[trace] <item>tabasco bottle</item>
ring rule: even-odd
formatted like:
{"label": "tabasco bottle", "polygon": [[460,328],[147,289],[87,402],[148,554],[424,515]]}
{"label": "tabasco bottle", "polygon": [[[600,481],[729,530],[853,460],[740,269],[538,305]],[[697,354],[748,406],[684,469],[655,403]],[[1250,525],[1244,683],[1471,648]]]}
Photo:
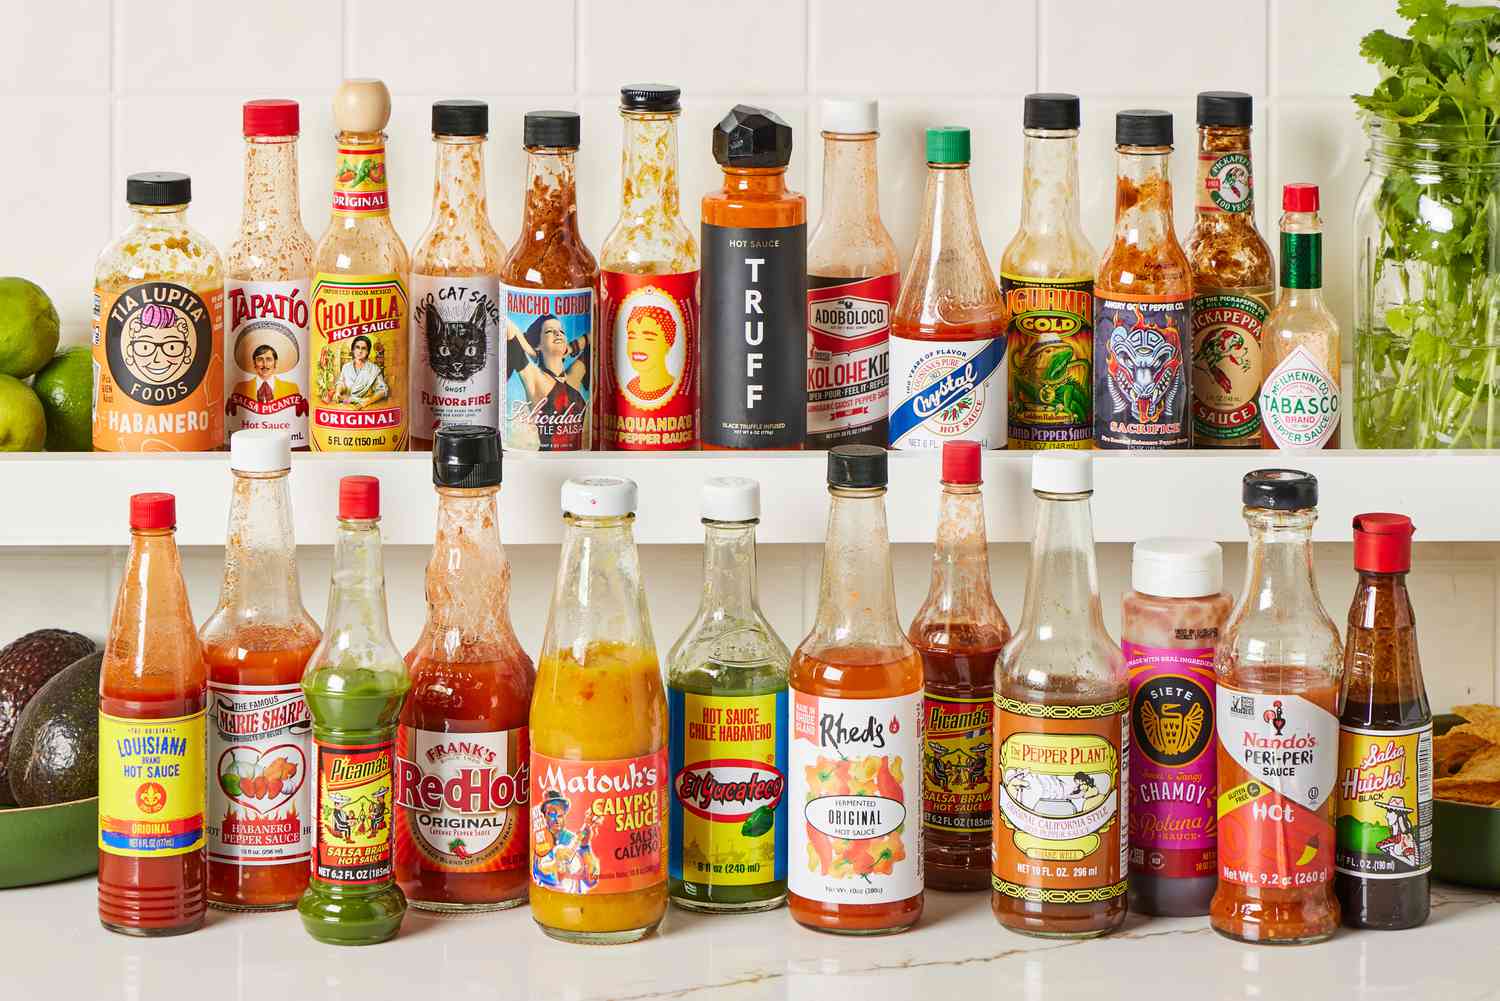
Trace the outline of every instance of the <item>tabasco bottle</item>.
{"label": "tabasco bottle", "polygon": [[200,629],[212,698],[208,734],[208,801],[209,903],[225,910],[273,910],[293,907],[307,886],[313,840],[311,721],[299,682],[321,632],[302,604],[288,481],[291,439],[286,431],[248,429],[236,432],[230,440],[230,466],[234,477],[220,603]]}
{"label": "tabasco bottle", "polygon": [[395,790],[395,859],[398,880],[412,907],[455,912],[496,910],[524,903],[528,891],[527,724],[534,678],[533,664],[518,642],[509,618],[510,566],[501,547],[497,500],[501,479],[501,451],[495,427],[448,425],[437,429],[432,464],[438,507],[436,538],[427,571],[428,616],[421,634],[406,659],[412,682],[397,734]]}
{"label": "tabasco bottle", "polygon": [[995,701],[995,812],[992,909],[1001,924],[1012,930],[1038,936],[1084,938],[1105,934],[1122,926],[1127,911],[1127,801],[1122,786],[1128,775],[1129,740],[1128,685],[1121,650],[1105,630],[1099,596],[1090,509],[1093,487],[1090,455],[1052,449],[1037,454],[1032,461],[1032,487],[1036,500],[1036,523],[1022,619],[997,671]]}
{"label": "tabasco bottle", "polygon": [[175,498],[169,493],[142,493],[130,497],[131,544],[115,606],[101,666],[99,716],[99,824],[98,911],[104,928],[131,936],[166,936],[193,931],[204,924],[206,875],[205,843],[206,667],[193,625],[175,539]]}
{"label": "tabasco bottle", "polygon": [[923,832],[926,886],[942,890],[980,890],[990,886],[992,835],[992,767],[995,664],[1012,631],[992,594],[981,482],[981,446],[975,441],[950,441],[943,444],[941,498],[929,593],[908,629],[908,637],[921,656],[924,676]]}
{"label": "tabasco bottle", "polygon": [[815,624],[792,658],[789,680],[791,692],[791,742],[789,754],[789,907],[795,920],[814,929],[851,934],[893,933],[914,926],[923,911],[922,783],[922,662],[897,620],[884,498],[888,481],[886,451],[874,445],[840,445],[829,451],[827,483],[832,495]]}

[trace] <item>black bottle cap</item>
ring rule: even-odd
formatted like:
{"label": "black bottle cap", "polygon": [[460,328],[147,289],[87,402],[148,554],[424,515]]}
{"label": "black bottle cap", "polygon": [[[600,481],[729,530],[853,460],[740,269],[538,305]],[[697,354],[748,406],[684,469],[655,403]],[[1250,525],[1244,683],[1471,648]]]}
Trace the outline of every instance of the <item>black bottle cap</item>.
{"label": "black bottle cap", "polygon": [[720,165],[740,167],[785,167],[789,162],[792,150],[792,129],[784,120],[770,110],[744,105],[736,105],[717,125],[713,132],[713,156]]}
{"label": "black bottle cap", "polygon": [[1249,93],[1229,91],[1208,91],[1197,94],[1196,114],[1198,126],[1249,127],[1252,123],[1253,100]]}
{"label": "black bottle cap", "polygon": [[497,430],[491,427],[475,425],[444,425],[437,429],[432,455],[433,482],[435,486],[466,488],[498,486],[502,481],[502,456]]}
{"label": "black bottle cap", "polygon": [[488,134],[488,105],[482,101],[463,99],[434,101],[431,122],[433,133],[439,135],[468,136],[484,136]]}
{"label": "black bottle cap", "polygon": [[1301,510],[1315,508],[1318,503],[1318,484],[1315,476],[1302,471],[1289,469],[1262,469],[1249,472],[1243,477],[1242,498],[1244,506],[1259,509],[1283,511]]}
{"label": "black bottle cap", "polygon": [[191,202],[191,183],[188,175],[176,172],[146,172],[129,175],[126,184],[126,200],[131,205],[165,206],[185,204]]}
{"label": "black bottle cap", "polygon": [[1173,145],[1173,118],[1171,112],[1152,109],[1134,109],[1119,112],[1116,116],[1116,144],[1153,147]]}
{"label": "black bottle cap", "polygon": [[524,117],[523,144],[528,147],[576,148],[580,145],[581,129],[581,118],[576,112],[563,110],[543,110],[526,113]]}
{"label": "black bottle cap", "polygon": [[628,111],[655,112],[680,112],[680,88],[666,84],[654,83],[629,84],[621,88],[621,109]]}
{"label": "black bottle cap", "polygon": [[827,482],[830,487],[854,489],[885,488],[888,484],[888,455],[887,450],[878,446],[860,444],[838,445],[828,452],[827,471]]}
{"label": "black bottle cap", "polygon": [[1081,122],[1081,110],[1080,99],[1075,95],[1060,93],[1036,93],[1027,95],[1024,100],[1023,127],[1027,129],[1070,130],[1079,129]]}

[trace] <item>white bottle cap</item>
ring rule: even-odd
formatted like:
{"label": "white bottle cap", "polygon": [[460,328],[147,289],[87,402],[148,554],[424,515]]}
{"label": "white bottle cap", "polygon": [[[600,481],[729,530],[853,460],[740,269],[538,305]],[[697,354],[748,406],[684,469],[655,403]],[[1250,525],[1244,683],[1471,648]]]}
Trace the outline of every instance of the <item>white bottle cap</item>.
{"label": "white bottle cap", "polygon": [[596,476],[569,479],[563,484],[561,492],[561,505],[564,513],[586,517],[616,517],[634,513],[637,506],[638,488],[635,482],[627,478],[611,476]]}
{"label": "white bottle cap", "polygon": [[871,99],[826,98],[821,101],[821,131],[845,134],[861,134],[878,132],[878,101]]}
{"label": "white bottle cap", "polygon": [[1132,588],[1139,593],[1168,598],[1188,598],[1214,595],[1222,592],[1223,572],[1222,549],[1217,543],[1205,540],[1173,538],[1153,538],[1134,543],[1132,563]]}
{"label": "white bottle cap", "polygon": [[710,478],[704,481],[701,492],[701,517],[706,520],[725,522],[741,522],[758,520],[760,513],[760,486],[758,481],[746,477],[727,476]]}
{"label": "white bottle cap", "polygon": [[1087,493],[1093,491],[1092,458],[1087,452],[1055,450],[1045,450],[1034,453],[1032,465],[1032,490],[1042,492],[1064,494]]}
{"label": "white bottle cap", "polygon": [[230,448],[231,469],[239,472],[254,473],[276,472],[290,468],[290,435],[284,431],[265,429],[238,430],[231,435]]}

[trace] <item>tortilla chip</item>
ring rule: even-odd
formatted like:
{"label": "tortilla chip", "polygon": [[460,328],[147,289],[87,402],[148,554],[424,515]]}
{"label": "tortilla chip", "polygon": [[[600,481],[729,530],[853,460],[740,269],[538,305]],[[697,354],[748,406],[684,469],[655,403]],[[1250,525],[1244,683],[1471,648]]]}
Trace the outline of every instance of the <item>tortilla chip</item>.
{"label": "tortilla chip", "polygon": [[1500,708],[1484,705],[1469,705],[1456,708],[1455,712],[1467,719],[1467,723],[1454,728],[1477,736],[1492,744],[1500,745]]}
{"label": "tortilla chip", "polygon": [[1481,805],[1490,805],[1500,799],[1500,780],[1474,780],[1454,777],[1438,779],[1434,782],[1434,797],[1446,801]]}
{"label": "tortilla chip", "polygon": [[1471,725],[1466,723],[1455,727],[1434,739],[1434,767],[1436,776],[1441,778],[1453,775],[1477,752],[1492,745],[1472,730]]}
{"label": "tortilla chip", "polygon": [[1500,746],[1486,746],[1468,758],[1454,777],[1472,782],[1487,781],[1500,781]]}
{"label": "tortilla chip", "polygon": [[1454,707],[1453,712],[1469,721],[1490,720],[1500,721],[1500,707],[1486,704],[1469,704]]}

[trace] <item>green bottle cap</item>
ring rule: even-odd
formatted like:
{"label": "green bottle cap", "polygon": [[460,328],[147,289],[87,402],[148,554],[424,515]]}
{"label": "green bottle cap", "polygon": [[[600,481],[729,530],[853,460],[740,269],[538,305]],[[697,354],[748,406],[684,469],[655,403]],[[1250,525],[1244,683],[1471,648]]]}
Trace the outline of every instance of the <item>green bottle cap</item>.
{"label": "green bottle cap", "polygon": [[970,162],[970,129],[963,127],[946,126],[934,128],[929,128],[926,132],[926,158],[929,163],[944,164],[966,164]]}

